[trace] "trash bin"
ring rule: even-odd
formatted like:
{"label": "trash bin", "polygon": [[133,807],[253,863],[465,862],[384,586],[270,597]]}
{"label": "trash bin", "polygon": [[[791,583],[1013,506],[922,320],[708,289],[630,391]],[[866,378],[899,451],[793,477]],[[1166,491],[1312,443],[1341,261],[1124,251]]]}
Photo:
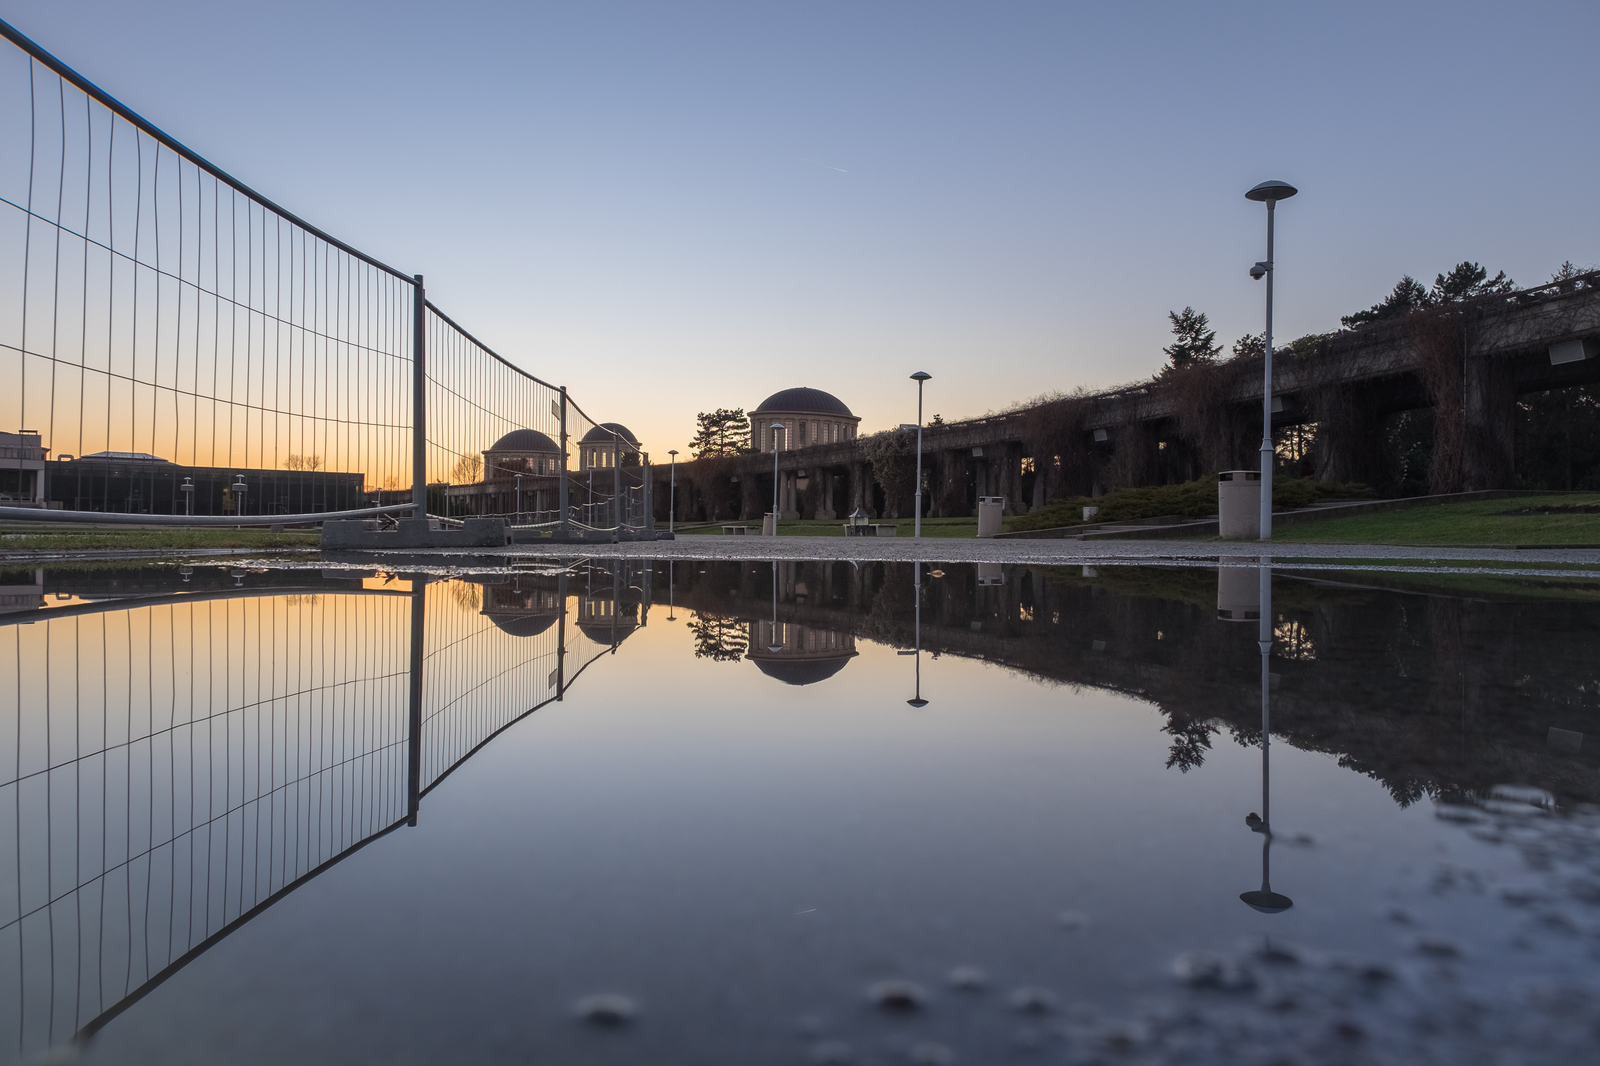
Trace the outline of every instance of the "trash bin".
{"label": "trash bin", "polygon": [[1234,470],[1220,472],[1218,486],[1219,535],[1223,538],[1241,538],[1258,539],[1260,535],[1261,482],[1259,471]]}
{"label": "trash bin", "polygon": [[762,531],[761,536],[776,536],[776,515],[773,513],[767,513],[763,514]]}
{"label": "trash bin", "polygon": [[978,537],[992,537],[1002,532],[1002,518],[1005,498],[1000,496],[980,497],[978,503]]}
{"label": "trash bin", "polygon": [[1260,567],[1223,566],[1218,568],[1217,589],[1217,620],[1235,622],[1254,621],[1260,619]]}

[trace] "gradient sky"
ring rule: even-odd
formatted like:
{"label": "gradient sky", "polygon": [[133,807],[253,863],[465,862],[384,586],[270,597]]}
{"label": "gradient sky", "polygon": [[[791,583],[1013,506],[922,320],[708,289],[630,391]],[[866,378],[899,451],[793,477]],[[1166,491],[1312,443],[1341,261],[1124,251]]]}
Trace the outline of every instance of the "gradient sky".
{"label": "gradient sky", "polygon": [[1245,272],[1264,252],[1264,210],[1241,195],[1260,179],[1283,178],[1303,191],[1279,208],[1279,338],[1336,328],[1339,316],[1378,301],[1404,272],[1428,279],[1467,257],[1532,285],[1566,261],[1600,264],[1600,203],[1586,189],[1600,159],[1590,85],[1600,5],[1585,3],[1142,4],[837,2],[777,3],[237,2],[233,0],[0,0],[3,17],[174,136],[302,217],[402,270],[427,274],[430,298],[504,356],[571,390],[591,415],[629,424],[658,459],[687,444],[696,411],[756,404],[776,389],[803,384],[836,392],[872,430],[915,418],[913,370],[929,370],[928,415],[969,416],[1052,390],[1105,386],[1148,376],[1162,365],[1169,309],[1205,310],[1225,343],[1261,328],[1263,290]]}

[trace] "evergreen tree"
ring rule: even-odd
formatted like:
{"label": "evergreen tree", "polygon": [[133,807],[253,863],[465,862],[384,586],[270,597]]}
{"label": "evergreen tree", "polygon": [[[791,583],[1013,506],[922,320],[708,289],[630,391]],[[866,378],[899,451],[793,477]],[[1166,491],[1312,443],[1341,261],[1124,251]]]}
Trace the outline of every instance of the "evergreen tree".
{"label": "evergreen tree", "polygon": [[1462,261],[1447,274],[1439,274],[1429,295],[1429,306],[1437,306],[1478,296],[1509,293],[1515,291],[1516,285],[1502,270],[1492,279],[1487,278],[1487,269],[1475,262]]}
{"label": "evergreen tree", "polygon": [[1202,313],[1196,313],[1192,307],[1185,307],[1181,313],[1169,312],[1169,317],[1175,339],[1173,344],[1163,349],[1173,368],[1180,369],[1196,364],[1213,362],[1217,354],[1222,350],[1222,346],[1215,343],[1215,331],[1210,329],[1207,316]]}
{"label": "evergreen tree", "polygon": [[1234,358],[1263,357],[1265,353],[1265,337],[1263,332],[1262,334],[1247,334],[1240,338],[1231,348]]}
{"label": "evergreen tree", "polygon": [[1347,328],[1354,328],[1374,322],[1400,316],[1431,306],[1428,292],[1422,284],[1409,275],[1405,275],[1383,301],[1367,310],[1342,317],[1340,322]]}
{"label": "evergreen tree", "polygon": [[689,446],[692,458],[700,458],[742,454],[749,449],[749,425],[743,408],[727,409],[720,408],[713,412],[696,414],[698,429]]}

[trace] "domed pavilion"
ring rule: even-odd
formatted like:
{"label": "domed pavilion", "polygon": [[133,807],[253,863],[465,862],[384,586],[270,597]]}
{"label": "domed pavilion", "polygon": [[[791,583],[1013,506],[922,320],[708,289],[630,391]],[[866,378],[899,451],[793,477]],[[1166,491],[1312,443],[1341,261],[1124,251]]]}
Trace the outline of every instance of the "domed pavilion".
{"label": "domed pavilion", "polygon": [[[763,452],[771,452],[776,447],[787,450],[854,439],[860,421],[841,400],[828,392],[807,387],[796,387],[775,392],[754,409],[750,416],[752,446]],[[775,429],[774,424],[782,425],[782,430]]]}
{"label": "domed pavilion", "polygon": [[603,423],[592,427],[579,441],[580,469],[609,468],[617,463],[616,457],[619,446],[623,456],[622,465],[631,465],[627,458],[630,453],[636,455],[640,451],[638,439],[627,427],[617,423]]}

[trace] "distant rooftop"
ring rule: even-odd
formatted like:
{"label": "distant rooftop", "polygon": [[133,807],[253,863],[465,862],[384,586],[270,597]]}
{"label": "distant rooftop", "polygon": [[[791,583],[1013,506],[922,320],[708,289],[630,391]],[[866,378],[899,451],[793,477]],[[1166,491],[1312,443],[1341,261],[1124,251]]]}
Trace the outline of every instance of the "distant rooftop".
{"label": "distant rooftop", "polygon": [[92,460],[110,462],[152,463],[171,464],[168,460],[148,453],[117,451],[102,451],[81,456],[81,460]]}

